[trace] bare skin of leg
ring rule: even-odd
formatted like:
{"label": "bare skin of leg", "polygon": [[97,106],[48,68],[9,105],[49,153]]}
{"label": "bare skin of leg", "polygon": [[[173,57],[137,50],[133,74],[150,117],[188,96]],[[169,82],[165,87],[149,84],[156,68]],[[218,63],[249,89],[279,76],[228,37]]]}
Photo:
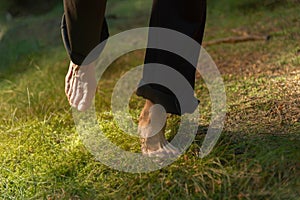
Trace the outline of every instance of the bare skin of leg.
{"label": "bare skin of leg", "polygon": [[[157,123],[157,119],[161,119],[160,113],[155,110],[150,108],[154,105],[150,100],[146,100],[146,102],[140,116],[139,121],[139,125],[138,130],[141,137],[141,145],[142,153],[147,156],[164,158],[165,157],[169,157],[179,155],[178,150],[167,141],[165,137],[165,124],[160,127],[162,127],[157,133],[153,133],[157,128],[158,124],[162,122],[158,121]],[[97,84],[95,76],[95,65],[92,63],[88,65],[84,66],[79,66],[71,62],[70,63],[69,69],[65,79],[65,92],[71,106],[81,111],[87,110],[91,105],[96,92]]]}
{"label": "bare skin of leg", "polygon": [[162,129],[157,133],[151,133],[153,132],[153,128],[151,122],[151,118],[152,120],[156,117],[156,115],[160,113],[155,113],[155,110],[150,109],[154,105],[150,100],[146,100],[146,102],[142,111],[139,118],[139,128],[138,126],[139,133],[141,137],[141,146],[142,154],[145,155],[152,157],[159,157],[161,158],[174,156],[179,155],[179,151],[166,140],[165,135],[165,130],[166,124],[164,124]]}
{"label": "bare skin of leg", "polygon": [[93,63],[90,64],[85,66],[79,66],[75,64],[71,61],[70,64],[68,72],[65,78],[65,92],[69,102],[71,106],[75,108],[80,111],[86,111],[91,105],[96,92],[97,84],[96,78],[95,75],[95,64]]}

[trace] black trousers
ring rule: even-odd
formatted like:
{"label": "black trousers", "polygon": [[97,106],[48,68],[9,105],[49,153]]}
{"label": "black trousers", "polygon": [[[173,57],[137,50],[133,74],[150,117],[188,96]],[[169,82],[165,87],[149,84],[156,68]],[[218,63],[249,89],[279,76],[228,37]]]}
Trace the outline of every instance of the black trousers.
{"label": "black trousers", "polygon": [[[64,15],[62,23],[62,34],[64,43],[71,60],[76,64],[81,65],[88,54],[100,43],[109,37],[108,28],[105,18],[106,0],[64,0]],[[200,44],[202,43],[206,18],[206,0],[153,0],[153,4],[150,22],[150,27],[159,27],[171,29],[182,33],[194,39]],[[160,104],[170,113],[179,115],[192,112],[197,106],[194,95],[190,95],[186,97],[190,100],[191,104],[189,108],[182,109],[174,93],[164,86],[156,84],[149,84],[141,86],[137,90],[137,95],[150,100],[155,103]],[[167,51],[149,48],[146,52],[145,64],[158,63],[166,65],[174,69],[184,76],[192,88],[194,88],[195,80],[195,69],[193,65],[179,56]],[[149,80],[151,76],[151,65],[147,65],[144,69],[143,79]],[[149,41],[153,37],[160,37],[157,35],[153,35],[149,34]],[[201,51],[200,48],[196,50]]]}

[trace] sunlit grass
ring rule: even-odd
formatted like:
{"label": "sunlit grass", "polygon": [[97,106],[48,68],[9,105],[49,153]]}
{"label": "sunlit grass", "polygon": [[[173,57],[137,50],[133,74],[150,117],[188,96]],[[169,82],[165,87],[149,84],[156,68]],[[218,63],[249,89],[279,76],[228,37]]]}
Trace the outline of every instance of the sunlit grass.
{"label": "sunlit grass", "polygon": [[[1,70],[0,93],[0,199],[7,199],[298,199],[300,186],[299,93],[299,57],[298,48],[293,44],[285,45],[284,40],[292,41],[289,33],[293,33],[295,38],[299,38],[292,27],[276,37],[283,40],[272,40],[268,43],[249,43],[233,45],[222,45],[208,48],[223,74],[228,100],[228,112],[224,131],[221,138],[212,153],[204,159],[197,158],[197,151],[205,137],[204,133],[210,121],[210,105],[209,94],[205,85],[200,77],[197,81],[196,92],[201,102],[199,135],[186,153],[170,166],[155,172],[139,174],[131,174],[113,170],[98,162],[84,146],[75,129],[71,111],[64,94],[64,76],[67,70],[68,60],[62,46],[55,45],[34,53],[30,46],[23,45],[25,53],[16,60],[10,58],[9,69]],[[119,58],[105,74],[99,85],[99,90],[96,97],[96,105],[98,120],[108,138],[128,151],[139,152],[139,140],[126,135],[117,127],[112,117],[110,105],[111,92],[119,77],[131,68],[141,64],[143,60],[144,51],[137,51]],[[143,99],[133,96],[130,103],[132,117],[136,122],[143,103]],[[173,117],[168,121],[167,134],[170,138],[175,134],[178,127],[178,118]],[[213,22],[209,22],[207,35],[220,28]],[[231,26],[223,25],[224,32],[231,30]],[[254,17],[260,18],[263,12],[254,13]],[[229,24],[236,24],[235,19],[229,18]],[[60,16],[59,9],[50,14]],[[291,13],[296,13],[294,8],[289,8]],[[113,9],[124,9],[119,5]],[[121,30],[124,26],[119,26],[115,30]],[[18,52],[11,51],[11,56]],[[115,24],[121,23],[117,18]],[[216,38],[223,35],[215,34]],[[286,25],[279,20],[279,24]],[[266,26],[272,26],[266,22]]]}

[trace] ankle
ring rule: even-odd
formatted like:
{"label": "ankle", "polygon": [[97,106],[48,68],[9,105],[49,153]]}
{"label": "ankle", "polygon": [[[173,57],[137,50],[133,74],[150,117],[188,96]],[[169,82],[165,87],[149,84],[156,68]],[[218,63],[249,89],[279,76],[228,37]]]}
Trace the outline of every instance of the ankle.
{"label": "ankle", "polygon": [[148,125],[149,123],[150,125],[150,118],[151,120],[150,114],[150,110],[153,105],[154,105],[150,100],[146,100],[143,110],[141,112],[139,119],[139,126],[143,126],[143,127]]}

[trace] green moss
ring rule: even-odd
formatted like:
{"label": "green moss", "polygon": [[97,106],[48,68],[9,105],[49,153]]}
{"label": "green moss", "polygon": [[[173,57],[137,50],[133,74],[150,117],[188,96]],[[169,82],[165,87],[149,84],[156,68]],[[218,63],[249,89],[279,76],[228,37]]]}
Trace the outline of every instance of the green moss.
{"label": "green moss", "polygon": [[[199,133],[189,150],[173,164],[161,170],[150,173],[138,174],[130,174],[113,170],[96,161],[82,143],[75,129],[70,108],[64,94],[64,76],[67,70],[68,60],[59,37],[59,24],[62,8],[60,4],[51,12],[38,17],[26,17],[14,20],[8,25],[6,34],[0,44],[1,59],[0,102],[0,199],[295,199],[299,197],[300,136],[299,111],[299,48],[296,43],[299,39],[299,32],[298,8],[294,6],[277,7],[273,10],[261,8],[246,15],[240,11],[227,14],[226,9],[235,9],[245,3],[257,1],[250,0],[243,2],[226,1],[212,1],[208,2],[209,10],[205,41],[237,34],[231,29],[239,29],[254,34],[270,34],[274,37],[268,42],[255,42],[219,45],[206,48],[217,64],[224,78],[228,101],[228,111],[224,131],[213,152],[204,159],[197,158],[197,150],[201,146],[211,114],[209,94],[205,84],[201,78],[197,79],[196,92],[201,101]],[[123,133],[114,122],[110,110],[110,98],[114,85],[122,74],[143,62],[144,51],[137,51],[124,56],[113,63],[99,84],[96,100],[97,114],[99,123],[110,140],[124,149],[134,152],[140,152],[138,138],[134,138]],[[115,13],[117,17],[109,19],[112,30],[116,32],[132,27],[147,24],[150,2],[144,3],[139,0],[129,2],[112,0],[109,5],[108,15]],[[131,115],[136,122],[142,105],[142,99],[133,96],[130,103]],[[167,126],[167,137],[172,138],[178,128],[178,118],[171,117]],[[49,23],[59,22],[50,29],[39,24]],[[136,20],[135,10],[142,16],[140,21]],[[31,33],[41,32],[37,37]]]}

